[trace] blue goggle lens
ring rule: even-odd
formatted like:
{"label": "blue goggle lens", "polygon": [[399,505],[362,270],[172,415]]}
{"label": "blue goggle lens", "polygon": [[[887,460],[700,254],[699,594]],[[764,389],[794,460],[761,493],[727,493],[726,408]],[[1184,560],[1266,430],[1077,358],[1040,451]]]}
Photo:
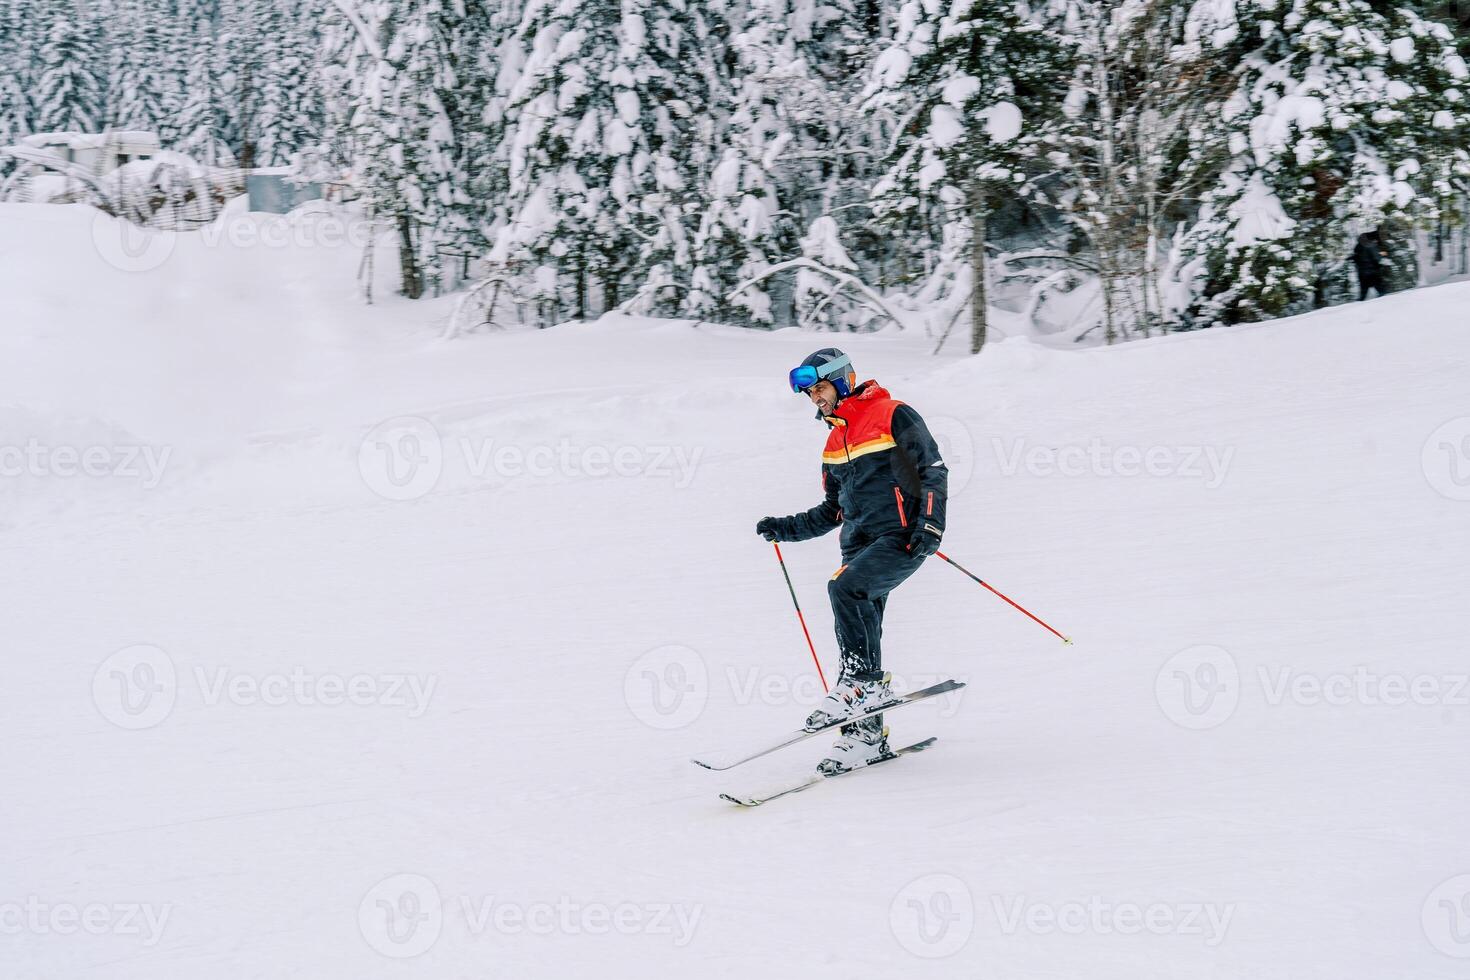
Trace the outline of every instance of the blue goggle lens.
{"label": "blue goggle lens", "polygon": [[817,368],[811,365],[801,365],[790,372],[789,379],[793,392],[802,393],[817,383],[820,379]]}

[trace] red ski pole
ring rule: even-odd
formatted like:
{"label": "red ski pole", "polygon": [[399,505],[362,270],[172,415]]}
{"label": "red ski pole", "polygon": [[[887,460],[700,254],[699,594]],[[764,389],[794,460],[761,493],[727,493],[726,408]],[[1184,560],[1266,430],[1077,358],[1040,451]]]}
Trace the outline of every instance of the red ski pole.
{"label": "red ski pole", "polygon": [[799,620],[810,649],[823,689],[827,690],[827,683],[802,613],[790,578],[785,565],[778,543],[773,541],[773,545]]}
{"label": "red ski pole", "polygon": [[1068,645],[1073,645],[1073,640],[1065,636],[1012,600],[950,558],[942,552],[936,552],[937,556],[945,561],[1031,619],[1061,639]]}

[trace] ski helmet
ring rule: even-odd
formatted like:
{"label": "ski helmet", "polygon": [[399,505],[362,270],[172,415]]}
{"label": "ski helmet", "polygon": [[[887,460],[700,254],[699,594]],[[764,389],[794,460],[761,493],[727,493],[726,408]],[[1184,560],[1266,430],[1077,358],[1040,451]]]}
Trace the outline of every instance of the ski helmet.
{"label": "ski helmet", "polygon": [[819,381],[827,380],[835,387],[839,398],[848,397],[857,386],[855,371],[848,355],[836,348],[825,348],[811,353],[797,368],[791,370],[789,379],[793,392],[804,393]]}

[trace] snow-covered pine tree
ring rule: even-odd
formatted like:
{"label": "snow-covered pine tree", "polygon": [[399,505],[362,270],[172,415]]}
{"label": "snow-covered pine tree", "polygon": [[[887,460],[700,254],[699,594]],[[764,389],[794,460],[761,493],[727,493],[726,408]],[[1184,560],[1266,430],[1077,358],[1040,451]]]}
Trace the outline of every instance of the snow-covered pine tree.
{"label": "snow-covered pine tree", "polygon": [[277,166],[288,164],[293,155],[318,141],[322,131],[320,83],[317,56],[321,43],[315,27],[321,14],[316,3],[304,5],[284,0],[269,0],[260,10],[265,22],[258,58],[268,69],[258,74],[259,110],[256,120],[258,136],[258,165]]}
{"label": "snow-covered pine tree", "polygon": [[460,132],[461,171],[466,175],[466,193],[472,203],[467,218],[465,247],[482,256],[490,252],[501,231],[509,224],[515,203],[510,194],[509,171],[509,99],[523,66],[524,52],[515,34],[519,21],[519,5],[511,0],[499,0],[470,7],[456,43],[461,83],[455,99],[454,117]]}
{"label": "snow-covered pine tree", "polygon": [[[0,146],[5,146],[32,132],[32,107],[31,100],[39,55],[35,25],[37,14],[33,0],[0,0]],[[0,156],[0,174],[5,173],[12,161]]]}
{"label": "snow-covered pine tree", "polygon": [[1434,216],[1446,196],[1470,178],[1470,160],[1465,149],[1470,127],[1466,66],[1447,27],[1424,20],[1406,8],[1387,8],[1357,0],[1295,0],[1272,8],[1199,3],[1193,11],[1193,28],[1214,53],[1239,65],[1239,83],[1225,110],[1232,132],[1230,165],[1219,187],[1208,194],[1189,242],[1203,261],[1203,296],[1194,313],[1202,325],[1256,320],[1308,310],[1344,296],[1347,260],[1356,232],[1376,228],[1398,215],[1410,220]]}
{"label": "snow-covered pine tree", "polygon": [[[800,267],[795,280],[793,302],[801,317],[800,325],[829,329],[839,329],[851,323],[845,315],[846,309],[842,301],[844,283],[808,267]],[[841,242],[838,224],[831,216],[823,215],[814,220],[800,243],[803,258],[819,264],[822,269],[845,275],[855,275],[859,270]]]}
{"label": "snow-covered pine tree", "polygon": [[627,286],[638,287],[660,266],[667,268],[681,251],[685,201],[690,192],[692,163],[686,154],[700,145],[689,138],[692,121],[708,111],[707,85],[688,65],[696,58],[706,0],[528,0],[517,32],[527,56],[506,100],[515,128],[509,146],[508,173],[516,218],[502,231],[494,255],[499,258],[518,257],[552,271],[561,287],[570,286],[573,314],[586,316],[592,286],[599,286],[604,309],[619,304]]}
{"label": "snow-covered pine tree", "polygon": [[101,124],[103,108],[102,85],[98,77],[100,52],[94,25],[86,19],[75,0],[62,0],[41,46],[31,126],[38,132],[65,131],[96,132]]}
{"label": "snow-covered pine tree", "polygon": [[270,10],[271,0],[219,0],[215,43],[219,51],[218,74],[224,120],[223,138],[241,168],[261,167],[260,120],[263,86],[271,68],[262,55],[266,49],[265,35],[272,20]]}
{"label": "snow-covered pine tree", "polygon": [[[873,224],[868,192],[885,165],[883,160],[891,119],[862,105],[871,66],[891,38],[895,0],[751,0],[730,45],[737,56],[729,86],[733,105],[726,146],[715,150],[724,174],[733,173],[733,158],[741,159],[741,188],[738,198],[743,229],[760,231],[736,255],[705,263],[714,274],[744,266],[748,272],[797,254],[815,258],[802,242],[823,242],[817,252],[838,251],[860,277],[869,281],[886,279],[890,257],[909,251]],[[808,268],[798,272],[791,290],[792,314],[798,322],[814,321],[831,322],[836,310],[827,299],[834,281]],[[741,299],[766,306],[787,294],[785,290],[764,291],[775,282],[741,295]],[[756,201],[763,202],[766,220],[752,225]],[[716,207],[728,215],[735,202],[721,206]]]}
{"label": "snow-covered pine tree", "polygon": [[471,258],[481,258],[491,247],[496,229],[505,223],[506,172],[501,146],[504,135],[504,102],[496,84],[507,42],[515,27],[515,11],[503,0],[486,0],[456,11],[445,49],[446,71],[438,93],[454,137],[447,147],[450,198],[435,205],[435,234],[446,270],[456,263],[462,273]]}
{"label": "snow-covered pine tree", "polygon": [[161,114],[158,131],[165,148],[176,148],[182,136],[181,120],[187,95],[186,85],[191,54],[195,45],[192,29],[201,12],[207,13],[212,4],[177,0],[147,0],[148,15],[154,19],[158,40],[160,61],[157,67],[160,82]]}
{"label": "snow-covered pine tree", "polygon": [[[759,279],[780,257],[779,197],[762,145],[765,136],[759,124],[748,125],[748,105],[736,110],[729,135],[733,144],[725,147],[722,158],[705,180],[699,217],[689,248],[691,267],[684,307],[691,315],[738,323],[769,324],[775,322],[768,282]],[[678,297],[661,291],[664,286],[676,293],[673,269],[652,271],[651,311],[669,308],[663,305]],[[733,290],[749,280],[757,281],[726,302]],[[681,256],[675,256],[676,268],[685,264]]]}
{"label": "snow-covered pine tree", "polygon": [[162,4],[154,0],[113,0],[108,24],[107,51],[108,74],[106,124],[110,129],[144,131],[169,136],[163,130],[172,125],[165,108],[168,101],[167,80],[161,69],[166,60],[164,33],[161,26]]}
{"label": "snow-covered pine tree", "polygon": [[464,16],[463,9],[451,0],[418,0],[387,53],[400,64],[397,98],[404,124],[404,136],[413,151],[404,155],[401,188],[417,227],[418,265],[437,284],[452,278],[455,258],[443,252],[464,240],[469,203],[458,132],[450,112],[462,82],[457,74],[456,43]]}
{"label": "snow-covered pine tree", "polygon": [[1050,173],[1039,183],[1042,196],[1080,240],[1075,254],[1053,247],[1026,253],[1059,271],[1039,282],[1038,290],[1055,280],[1074,281],[1069,270],[1080,267],[1096,285],[1097,301],[1078,325],[1082,332],[1100,325],[1107,342],[1149,333],[1176,321],[1191,297],[1176,287],[1184,263],[1174,242],[1179,224],[1195,212],[1200,195],[1215,185],[1227,154],[1221,108],[1236,82],[1230,65],[1185,39],[1188,8],[1169,0],[1065,0],[1051,26],[1069,47],[1070,64],[1067,95],[1043,142]]}
{"label": "snow-covered pine tree", "polygon": [[457,88],[450,56],[462,9],[438,0],[406,0],[394,6],[359,0],[339,0],[340,24],[326,35],[324,51],[339,60],[344,70],[329,76],[329,84],[344,87],[332,97],[337,110],[347,115],[333,124],[357,187],[365,194],[371,217],[392,227],[398,236],[402,294],[415,299],[424,294],[427,279],[441,276],[439,264],[440,230],[450,223],[448,213],[464,205],[464,175],[457,172],[456,134],[445,106],[445,94]]}
{"label": "snow-covered pine tree", "polygon": [[1026,191],[1050,116],[1058,102],[1065,61],[1059,42],[1021,2],[990,0],[950,3],[939,0],[909,0],[901,9],[895,43],[877,59],[867,105],[874,110],[886,110],[898,118],[889,173],[872,189],[877,211],[897,227],[924,221],[944,227],[942,247],[927,290],[934,300],[940,288],[950,294],[947,305],[969,302],[972,312],[971,349],[978,352],[986,336],[985,261],[986,222],[998,199]]}
{"label": "snow-covered pine tree", "polygon": [[[691,242],[691,271],[683,304],[692,316],[770,325],[774,319],[769,283],[758,279],[783,253],[782,230],[795,226],[782,202],[773,169],[775,156],[792,143],[792,116],[784,102],[792,96],[791,74],[793,69],[792,34],[809,35],[810,23],[791,24],[787,0],[751,0],[749,4],[731,6],[720,27],[733,59],[725,68],[712,110],[698,125],[699,138],[707,144],[706,158],[714,163],[695,190],[700,193],[700,211]],[[726,299],[738,285],[757,279],[727,305]],[[670,293],[659,293],[658,298],[668,301]]]}
{"label": "snow-covered pine tree", "polygon": [[179,150],[210,166],[230,166],[234,161],[227,142],[228,123],[223,103],[224,95],[217,49],[214,43],[214,25],[205,14],[195,20],[193,29],[186,34],[188,56],[182,100],[175,125],[177,146]]}

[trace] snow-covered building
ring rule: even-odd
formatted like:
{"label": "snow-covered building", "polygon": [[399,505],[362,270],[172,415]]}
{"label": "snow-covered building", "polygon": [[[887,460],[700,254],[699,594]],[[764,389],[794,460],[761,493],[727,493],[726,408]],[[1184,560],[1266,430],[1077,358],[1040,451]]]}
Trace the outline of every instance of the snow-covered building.
{"label": "snow-covered building", "polygon": [[20,168],[0,185],[0,199],[27,202],[67,203],[77,200],[104,177],[128,166],[155,159],[161,153],[158,135],[145,131],[117,130],[98,134],[69,131],[43,132],[22,137],[12,145],[0,147],[0,154],[21,162]]}
{"label": "snow-covered building", "polygon": [[130,162],[150,159],[160,150],[158,134],[144,131],[111,131],[99,134],[72,132],[39,133],[21,138],[17,144],[51,154],[67,162],[80,165],[96,176],[100,176]]}
{"label": "snow-covered building", "polygon": [[296,178],[292,168],[286,167],[256,168],[245,179],[249,210],[253,212],[284,214],[308,201],[319,200],[324,197],[322,182]]}

